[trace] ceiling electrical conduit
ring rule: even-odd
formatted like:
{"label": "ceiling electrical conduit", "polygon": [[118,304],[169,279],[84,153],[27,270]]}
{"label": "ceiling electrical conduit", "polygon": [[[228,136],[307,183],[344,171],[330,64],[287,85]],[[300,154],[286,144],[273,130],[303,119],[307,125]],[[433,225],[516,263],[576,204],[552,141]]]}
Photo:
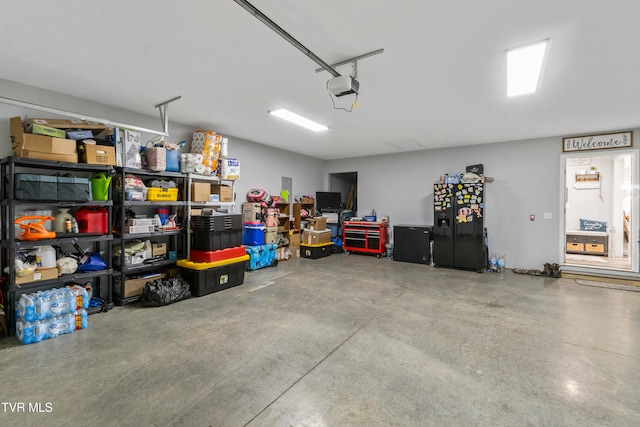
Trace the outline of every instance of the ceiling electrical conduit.
{"label": "ceiling electrical conduit", "polygon": [[41,105],[0,96],[0,103],[34,110],[88,121],[100,123],[106,126],[124,128],[135,131],[162,136],[168,137],[168,122],[167,107],[169,103],[181,98],[181,96],[176,97],[155,106],[160,109],[160,114],[163,125],[163,131],[159,131],[116,122],[106,119],[89,116],[67,111]]}

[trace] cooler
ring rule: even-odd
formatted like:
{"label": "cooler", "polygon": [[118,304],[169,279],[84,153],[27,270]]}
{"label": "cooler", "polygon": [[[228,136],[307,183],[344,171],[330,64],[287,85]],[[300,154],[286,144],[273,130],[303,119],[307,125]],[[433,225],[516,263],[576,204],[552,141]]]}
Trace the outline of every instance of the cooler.
{"label": "cooler", "polygon": [[265,245],[265,231],[266,227],[259,223],[245,223],[242,238],[242,245],[254,246]]}
{"label": "cooler", "polygon": [[277,248],[277,244],[264,244],[266,245],[254,246],[247,246],[246,249],[247,253],[250,257],[247,269],[250,270],[254,270],[270,266],[277,266],[278,262],[276,256]]}
{"label": "cooler", "polygon": [[211,262],[196,262],[189,260],[181,260],[177,261],[177,265],[181,270],[181,276],[189,284],[192,295],[198,297],[233,287],[243,284],[246,263],[249,259],[248,255],[242,256],[221,261]]}

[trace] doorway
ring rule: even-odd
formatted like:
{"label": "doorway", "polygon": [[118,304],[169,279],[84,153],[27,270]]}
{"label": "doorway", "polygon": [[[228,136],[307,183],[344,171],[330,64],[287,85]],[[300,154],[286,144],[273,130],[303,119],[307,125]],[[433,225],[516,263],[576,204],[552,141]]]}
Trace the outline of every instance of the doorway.
{"label": "doorway", "polygon": [[345,172],[341,173],[329,173],[329,191],[334,192],[340,192],[342,199],[342,208],[345,210],[351,211],[357,216],[357,203],[358,199],[357,184],[357,172]]}
{"label": "doorway", "polygon": [[564,234],[563,245],[564,265],[580,269],[616,271],[629,273],[638,271],[638,236],[636,231],[638,220],[636,178],[637,151],[623,150],[614,153],[602,152],[568,154],[563,156],[565,208],[564,213]]}

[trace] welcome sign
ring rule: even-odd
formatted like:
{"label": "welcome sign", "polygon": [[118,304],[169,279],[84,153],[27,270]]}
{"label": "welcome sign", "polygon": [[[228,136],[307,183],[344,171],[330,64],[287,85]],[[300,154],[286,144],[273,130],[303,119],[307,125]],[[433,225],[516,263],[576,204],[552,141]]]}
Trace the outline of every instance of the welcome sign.
{"label": "welcome sign", "polygon": [[563,138],[563,152],[569,152],[577,151],[598,150],[616,148],[627,148],[632,147],[632,131],[627,132],[613,133],[597,135],[580,136],[574,137]]}

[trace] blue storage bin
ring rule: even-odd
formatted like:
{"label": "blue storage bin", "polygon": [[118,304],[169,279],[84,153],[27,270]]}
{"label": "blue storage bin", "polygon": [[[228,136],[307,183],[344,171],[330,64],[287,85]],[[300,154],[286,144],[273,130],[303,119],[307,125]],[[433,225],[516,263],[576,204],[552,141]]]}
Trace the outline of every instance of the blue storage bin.
{"label": "blue storage bin", "polygon": [[331,237],[332,239],[338,237],[338,235],[339,225],[334,223],[327,223],[327,228],[330,229],[331,233]]}
{"label": "blue storage bin", "polygon": [[259,225],[245,224],[242,237],[242,244],[248,246],[259,246],[265,244],[265,231],[266,227],[263,225]]}
{"label": "blue storage bin", "polygon": [[171,171],[178,172],[180,169],[180,150],[172,150],[166,149],[166,171]]}
{"label": "blue storage bin", "polygon": [[247,246],[246,251],[250,258],[247,267],[248,270],[254,270],[270,266],[276,266],[278,262],[277,257],[276,259],[277,244],[264,244],[266,245],[254,246]]}

